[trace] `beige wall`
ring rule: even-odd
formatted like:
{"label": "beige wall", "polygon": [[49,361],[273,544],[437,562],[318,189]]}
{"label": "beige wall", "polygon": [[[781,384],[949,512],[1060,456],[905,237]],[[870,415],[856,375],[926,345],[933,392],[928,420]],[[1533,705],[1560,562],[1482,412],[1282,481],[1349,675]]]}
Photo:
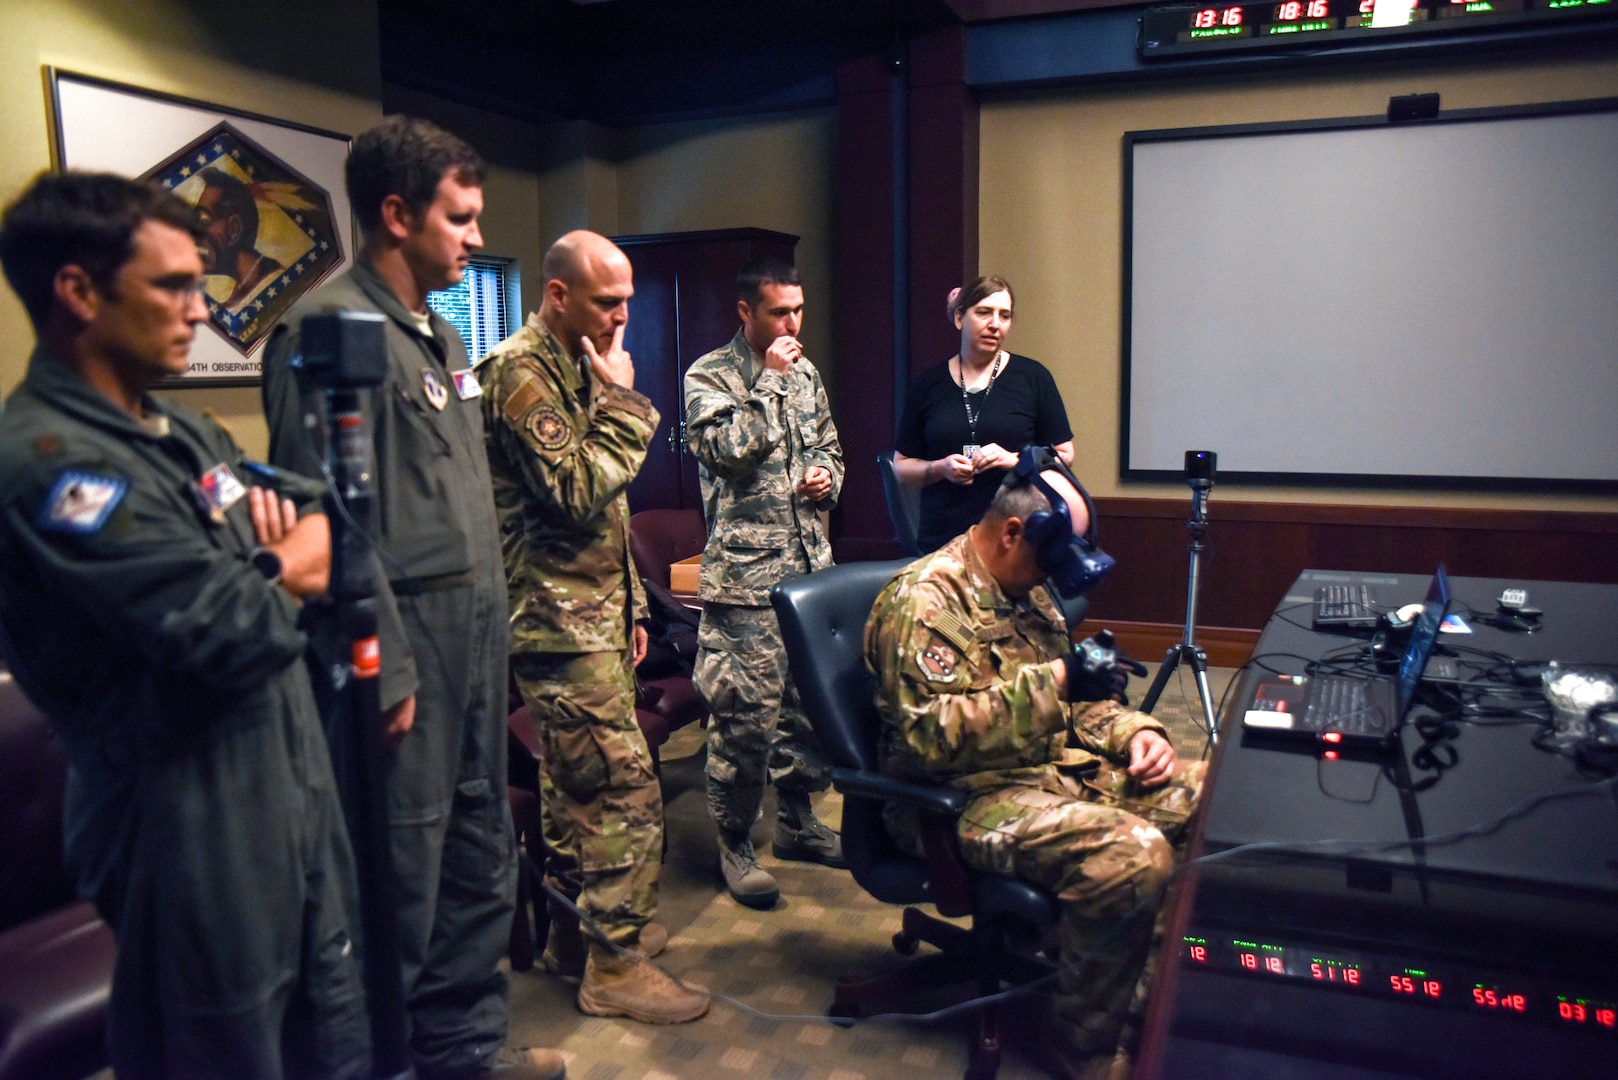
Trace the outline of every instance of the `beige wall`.
{"label": "beige wall", "polygon": [[[380,71],[375,0],[286,0],[264,5],[218,3],[213,0],[0,0],[0,198],[8,202],[37,174],[51,166],[45,65],[349,134],[362,130],[380,117]],[[213,389],[174,391],[186,404],[218,413],[250,453],[263,454],[268,440],[256,389]],[[33,336],[25,315],[10,289],[0,289],[0,388],[7,392],[21,379]]]}
{"label": "beige wall", "polygon": [[836,336],[830,321],[835,147],[835,112],[823,110],[738,119],[661,124],[611,131],[584,124],[556,125],[546,130],[544,170],[539,178],[543,220],[551,237],[569,228],[588,227],[607,234],[628,235],[754,226],[801,236],[796,259],[806,292],[805,347],[831,387],[837,379]]}
{"label": "beige wall", "polygon": [[[1125,131],[1380,114],[1391,95],[1437,91],[1446,110],[1618,95],[1618,59],[1527,64],[1496,62],[1265,77],[1245,77],[1154,86],[1060,91],[984,102],[981,115],[980,268],[1008,276],[1019,294],[1015,347],[1045,362],[1055,375],[1077,432],[1077,469],[1097,495],[1184,496],[1184,485],[1122,483],[1118,478],[1122,201],[1122,136]],[[1616,510],[1618,498],[1243,486],[1221,483],[1214,498],[1345,502],[1374,504]]]}

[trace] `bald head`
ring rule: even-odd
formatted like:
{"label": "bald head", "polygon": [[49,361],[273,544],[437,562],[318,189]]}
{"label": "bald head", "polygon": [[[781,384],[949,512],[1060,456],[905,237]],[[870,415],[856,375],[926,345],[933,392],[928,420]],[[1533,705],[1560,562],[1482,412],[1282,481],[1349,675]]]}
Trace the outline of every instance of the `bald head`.
{"label": "bald head", "polygon": [[575,230],[559,238],[547,252],[541,268],[547,284],[540,317],[572,356],[579,357],[584,339],[589,338],[599,352],[607,352],[616,331],[628,321],[628,301],[633,294],[632,267],[624,253],[606,237],[588,230]]}

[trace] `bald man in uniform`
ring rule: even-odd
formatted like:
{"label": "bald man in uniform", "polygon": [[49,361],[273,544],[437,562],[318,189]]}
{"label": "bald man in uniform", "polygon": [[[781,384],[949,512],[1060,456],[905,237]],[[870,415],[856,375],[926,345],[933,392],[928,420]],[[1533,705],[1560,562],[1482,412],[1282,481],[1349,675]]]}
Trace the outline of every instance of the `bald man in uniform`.
{"label": "bald man in uniform", "polygon": [[585,943],[576,916],[557,906],[543,963],[555,975],[583,975],[576,1003],[583,1012],[655,1023],[685,1023],[706,1014],[709,998],[674,981],[647,959],[661,950],[668,936],[653,920],[664,836],[661,791],[647,744],[635,718],[633,668],[646,654],[645,599],[629,553],[627,488],[640,469],[660,416],[649,400],[634,390],[634,366],[622,343],[633,286],[631,265],[621,250],[599,234],[579,229],[556,240],[544,259],[545,299],[520,330],[494,349],[480,367],[488,450],[512,610],[512,668],[543,748],[541,803],[545,832],[555,854],[547,870],[547,883],[575,901],[597,929]]}

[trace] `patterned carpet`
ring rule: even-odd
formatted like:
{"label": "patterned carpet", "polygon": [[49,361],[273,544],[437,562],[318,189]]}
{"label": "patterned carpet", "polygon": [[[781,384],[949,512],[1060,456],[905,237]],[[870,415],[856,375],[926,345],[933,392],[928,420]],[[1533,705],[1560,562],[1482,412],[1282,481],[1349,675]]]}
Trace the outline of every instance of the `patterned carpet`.
{"label": "patterned carpet", "polygon": [[[824,1018],[835,981],[843,973],[903,963],[891,947],[901,910],[872,900],[842,871],[772,859],[765,824],[755,829],[762,864],[781,881],[782,898],[771,911],[759,912],[738,905],[725,893],[718,876],[714,829],[706,813],[702,781],[702,731],[690,727],[675,734],[662,752],[669,843],[659,917],[673,937],[660,961],[671,974],[724,995],[701,1022],[667,1028],[585,1017],[573,1006],[576,983],[547,975],[542,968],[512,976],[512,1044],[557,1046],[568,1055],[571,1080],[752,1080],[934,1080],[964,1073],[971,1017],[960,1013],[927,1024],[892,1016],[841,1028]],[[1156,710],[1183,756],[1200,756],[1205,740],[1199,728],[1201,710],[1191,673],[1182,670],[1171,681]],[[1012,1044],[998,1075],[1008,1080],[1043,1077]],[[819,806],[822,818],[836,823],[842,800],[830,791]],[[1216,708],[1232,671],[1212,668],[1210,682]],[[1135,694],[1142,695],[1150,682],[1135,682]],[[765,821],[773,821],[773,804],[767,800]]]}

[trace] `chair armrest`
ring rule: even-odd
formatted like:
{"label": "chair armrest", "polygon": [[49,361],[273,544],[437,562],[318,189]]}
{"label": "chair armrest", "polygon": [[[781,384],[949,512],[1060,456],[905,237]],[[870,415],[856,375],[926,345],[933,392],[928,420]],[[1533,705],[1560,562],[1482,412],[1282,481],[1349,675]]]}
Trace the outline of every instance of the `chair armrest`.
{"label": "chair armrest", "polygon": [[878,773],[844,768],[834,768],[832,776],[834,785],[841,793],[886,800],[893,800],[917,807],[924,812],[952,818],[959,817],[968,800],[966,793],[947,785],[919,783],[898,780]]}

